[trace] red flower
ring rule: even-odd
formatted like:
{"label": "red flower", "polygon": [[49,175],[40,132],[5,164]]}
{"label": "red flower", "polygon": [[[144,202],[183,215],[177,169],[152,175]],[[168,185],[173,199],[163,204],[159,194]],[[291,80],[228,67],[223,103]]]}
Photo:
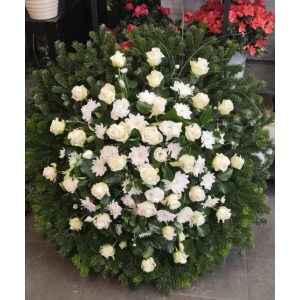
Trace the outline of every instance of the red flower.
{"label": "red flower", "polygon": [[127,30],[130,32],[133,32],[131,31],[135,30],[136,26],[132,24],[128,24],[127,26]]}
{"label": "red flower", "polygon": [[130,11],[134,9],[134,7],[132,3],[128,2],[125,6],[124,8],[126,11]]}
{"label": "red flower", "polygon": [[161,11],[164,16],[168,16],[170,13],[170,8],[164,7],[157,5],[156,8]]}
{"label": "red flower", "polygon": [[262,39],[258,39],[255,44],[255,47],[260,48],[264,47],[267,41],[268,40]]}
{"label": "red flower", "polygon": [[244,5],[242,9],[245,16],[254,16],[255,12],[254,6],[251,4],[247,4],[249,5]]}
{"label": "red flower", "polygon": [[246,24],[242,22],[239,22],[238,32],[241,33],[247,32],[246,31]]}
{"label": "red flower", "polygon": [[231,9],[229,12],[229,13],[228,17],[230,22],[233,23],[237,22],[237,16],[235,11]]}
{"label": "red flower", "polygon": [[119,45],[121,50],[124,51],[129,48],[131,47],[131,45],[129,41],[128,40],[123,42]]}
{"label": "red flower", "polygon": [[249,51],[250,55],[254,56],[256,52],[256,48],[254,46],[250,46],[249,49]]}
{"label": "red flower", "polygon": [[194,13],[190,12],[185,12],[184,17],[184,22],[187,23],[191,23],[189,22],[193,21],[194,15]]}
{"label": "red flower", "polygon": [[147,15],[149,14],[148,7],[147,5],[143,3],[143,4],[136,6],[136,7],[132,15],[132,17],[136,17],[134,16],[138,17],[142,15]]}

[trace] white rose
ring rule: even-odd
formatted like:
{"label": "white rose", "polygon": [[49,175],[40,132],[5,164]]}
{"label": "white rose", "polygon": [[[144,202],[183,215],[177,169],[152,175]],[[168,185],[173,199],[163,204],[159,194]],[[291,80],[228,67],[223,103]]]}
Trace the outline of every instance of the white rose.
{"label": "white rose", "polygon": [[108,83],[101,88],[100,93],[98,97],[99,100],[101,100],[110,105],[111,104],[115,101],[115,87],[112,85]]}
{"label": "white rose", "polygon": [[160,147],[159,147],[157,148],[156,148],[154,152],[154,156],[155,160],[157,160],[159,162],[165,162],[167,159],[168,153],[167,155],[167,150]]}
{"label": "white rose", "polygon": [[204,224],[205,222],[205,217],[202,213],[198,211],[194,211],[192,217],[190,221],[190,227],[192,227],[194,225],[198,227]]}
{"label": "white rose", "polygon": [[159,182],[160,178],[158,174],[159,170],[152,167],[153,166],[149,164],[145,164],[141,166],[140,165],[139,170],[140,176],[144,183],[148,184],[149,185],[155,185]]}
{"label": "white rose", "polygon": [[193,172],[194,166],[196,161],[194,156],[188,155],[189,154],[185,154],[181,156],[178,161],[181,167],[185,173],[189,173]]}
{"label": "white rose", "polygon": [[165,198],[163,202],[165,202],[168,207],[172,210],[175,210],[181,206],[181,204],[179,200],[180,200],[181,196],[181,194],[173,194],[175,193],[171,194]]}
{"label": "white rose", "polygon": [[70,144],[74,146],[77,146],[82,147],[86,140],[86,135],[84,131],[79,129],[74,129],[74,130],[68,133],[68,139],[70,140]]}
{"label": "white rose", "polygon": [[228,100],[223,100],[221,104],[218,105],[218,110],[221,115],[226,115],[230,114],[230,113],[234,108],[233,102],[232,101],[227,99]]}
{"label": "white rose", "polygon": [[219,207],[216,213],[217,219],[219,224],[220,220],[224,223],[224,221],[230,219],[231,215],[231,209],[226,208],[228,207],[223,206]]}
{"label": "white rose", "polygon": [[67,192],[74,193],[77,188],[78,182],[79,184],[79,180],[77,178],[73,179],[71,177],[67,176],[65,176],[62,185],[63,183],[63,186]]}
{"label": "white rose", "polygon": [[91,191],[92,195],[98,199],[99,200],[101,200],[105,195],[110,196],[110,194],[109,189],[107,184],[103,182],[100,182],[93,185]]}
{"label": "white rose", "polygon": [[52,120],[50,128],[50,132],[54,134],[55,135],[59,135],[63,133],[64,133],[65,128],[66,124],[64,120],[62,119],[60,122],[58,118],[54,118],[56,119]]}
{"label": "white rose", "polygon": [[82,221],[77,217],[73,218],[70,218],[69,220],[70,230],[78,231],[81,230],[81,229],[83,225]]}
{"label": "white rose", "polygon": [[127,242],[125,241],[121,241],[119,244],[120,249],[123,249],[127,247]]}
{"label": "white rose", "polygon": [[199,202],[204,200],[206,196],[204,190],[199,186],[195,186],[191,187],[191,188],[189,192],[189,197],[192,202]]}
{"label": "white rose", "polygon": [[143,142],[147,143],[151,145],[156,145],[162,142],[163,140],[162,134],[159,132],[156,126],[146,126],[148,127],[141,128],[140,131],[142,138]]}
{"label": "white rose", "polygon": [[99,253],[107,259],[110,257],[112,257],[114,260],[115,251],[114,246],[110,244],[106,244],[102,246],[101,245],[99,252]]}
{"label": "white rose", "polygon": [[230,165],[230,161],[229,158],[222,154],[217,153],[215,157],[212,162],[213,167],[215,171],[220,171],[220,170],[224,172],[227,170],[229,165]]}
{"label": "white rose", "polygon": [[110,57],[110,59],[112,62],[112,64],[114,67],[123,68],[126,62],[126,58],[123,53],[119,52],[121,51],[116,51],[114,55]]}
{"label": "white rose", "polygon": [[148,273],[153,271],[156,265],[156,264],[153,258],[151,257],[147,259],[144,259],[141,264],[141,268],[143,271]]}
{"label": "white rose", "polygon": [[159,128],[162,133],[166,136],[166,141],[168,141],[173,138],[178,138],[180,135],[182,126],[182,122],[164,121],[160,123]]}
{"label": "white rose", "polygon": [[156,48],[152,48],[152,50],[146,53],[147,58],[147,62],[148,62],[150,66],[157,66],[161,63],[162,59],[163,58],[165,57],[159,48],[155,47]]}
{"label": "white rose", "polygon": [[162,73],[158,71],[154,70],[150,73],[150,74],[146,76],[146,77],[148,81],[149,86],[151,86],[153,88],[158,87],[163,79],[164,77]]}
{"label": "white rose", "polygon": [[108,213],[104,213],[102,214],[100,213],[95,216],[93,223],[96,228],[100,230],[104,229],[108,229],[112,221]]}
{"label": "white rose", "polygon": [[148,201],[144,201],[144,202],[137,204],[137,214],[144,217],[149,218],[155,215],[156,215],[157,212],[155,207],[154,204]]}
{"label": "white rose", "polygon": [[194,75],[199,76],[203,75],[207,73],[208,73],[209,69],[208,64],[209,64],[207,60],[199,57],[197,61],[190,61],[191,70]]}
{"label": "white rose", "polygon": [[122,170],[126,165],[126,161],[127,157],[124,155],[115,155],[117,156],[113,156],[108,159],[107,163],[111,170],[112,171],[114,172]]}
{"label": "white rose", "polygon": [[144,193],[147,200],[154,203],[158,203],[163,200],[164,196],[164,191],[158,187],[156,187],[151,189],[150,189],[146,191]]}
{"label": "white rose", "polygon": [[72,90],[72,98],[77,101],[81,101],[85,99],[87,96],[87,90],[84,85],[80,85],[82,86],[74,86]]}
{"label": "white rose", "polygon": [[130,129],[128,124],[123,122],[120,123],[111,125],[106,132],[110,139],[116,140],[116,141],[125,143],[124,142],[129,138],[130,133]]}
{"label": "white rose", "polygon": [[171,241],[176,236],[175,229],[174,227],[167,225],[162,228],[162,234],[165,239]]}
{"label": "white rose", "polygon": [[119,155],[118,148],[118,147],[110,145],[107,145],[103,147],[100,151],[101,158],[106,162],[108,161],[110,157],[114,156],[118,156]]}
{"label": "white rose", "polygon": [[154,116],[161,115],[159,114],[164,114],[165,110],[165,107],[167,103],[167,100],[161,97],[158,96],[154,99],[151,113],[151,117]]}
{"label": "white rose", "polygon": [[52,163],[51,166],[48,166],[44,168],[43,172],[43,176],[47,179],[53,182],[57,181],[56,180],[57,174],[56,164],[54,163]]}
{"label": "white rose", "polygon": [[187,140],[194,141],[200,138],[201,136],[201,129],[199,125],[195,123],[194,123],[190,125],[185,127],[185,135],[187,139]]}
{"label": "white rose", "polygon": [[244,163],[244,159],[240,156],[237,156],[235,153],[235,155],[231,157],[231,166],[236,169],[241,170],[242,166],[243,168]]}
{"label": "white rose", "polygon": [[202,109],[207,106],[210,100],[207,94],[203,93],[199,93],[192,97],[192,103],[194,107],[198,109]]}
{"label": "white rose", "polygon": [[180,250],[173,253],[173,258],[175,263],[185,264],[187,261],[188,256],[184,251]]}
{"label": "white rose", "polygon": [[178,238],[180,242],[184,241],[186,237],[184,233],[181,231],[178,236]]}
{"label": "white rose", "polygon": [[87,150],[83,153],[82,157],[85,159],[92,159],[93,155],[93,151],[89,150]]}

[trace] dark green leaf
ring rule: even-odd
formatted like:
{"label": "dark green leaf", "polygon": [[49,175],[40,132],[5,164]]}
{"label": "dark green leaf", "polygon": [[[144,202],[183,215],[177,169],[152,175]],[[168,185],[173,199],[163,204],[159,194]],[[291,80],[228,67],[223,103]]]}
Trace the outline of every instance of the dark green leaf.
{"label": "dark green leaf", "polygon": [[165,164],[166,165],[162,165],[161,167],[161,171],[162,169],[164,179],[166,179],[170,181],[172,181],[173,180],[175,175],[174,174],[172,170]]}
{"label": "dark green leaf", "polygon": [[202,125],[206,125],[213,117],[213,110],[211,106],[209,107],[201,113],[200,118],[199,116],[199,120]]}
{"label": "dark green leaf", "polygon": [[146,103],[139,101],[138,102],[137,100],[136,107],[139,113],[140,112],[142,114],[147,114],[151,113],[152,109],[152,107]]}
{"label": "dark green leaf", "polygon": [[217,175],[217,178],[221,181],[227,181],[231,178],[233,171],[233,169],[227,169],[226,171]]}

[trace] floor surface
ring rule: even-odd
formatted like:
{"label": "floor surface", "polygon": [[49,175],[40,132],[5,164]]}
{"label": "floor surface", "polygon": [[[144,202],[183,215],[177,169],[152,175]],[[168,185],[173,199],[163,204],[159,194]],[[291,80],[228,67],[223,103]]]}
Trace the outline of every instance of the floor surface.
{"label": "floor surface", "polygon": [[131,290],[122,286],[115,280],[106,280],[98,276],[82,279],[70,260],[58,257],[53,248],[48,245],[46,240],[42,238],[32,229],[33,221],[32,215],[26,216],[26,300],[33,300],[127,300],[143,299],[156,300],[160,299],[185,300],[274,300],[274,275],[275,243],[274,239],[275,225],[274,217],[275,213],[274,192],[274,184],[270,183],[268,193],[268,202],[273,211],[267,216],[268,223],[264,226],[254,228],[254,235],[255,250],[247,251],[241,256],[235,253],[231,254],[224,266],[217,269],[215,273],[206,275],[200,280],[196,282],[189,288],[175,291],[167,298],[157,290],[149,286],[144,286],[136,290]]}

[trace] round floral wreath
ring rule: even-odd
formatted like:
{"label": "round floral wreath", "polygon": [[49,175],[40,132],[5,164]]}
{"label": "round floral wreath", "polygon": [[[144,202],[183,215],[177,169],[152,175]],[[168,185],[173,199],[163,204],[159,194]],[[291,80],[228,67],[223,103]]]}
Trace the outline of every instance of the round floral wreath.
{"label": "round floral wreath", "polygon": [[[93,242],[98,250],[92,249],[93,259],[87,265],[105,274],[116,276],[122,270],[113,261],[125,263],[122,258],[129,257],[128,263],[134,265],[132,280],[136,285],[145,279],[150,281],[158,278],[158,274],[171,271],[174,266],[188,265],[190,275],[180,282],[175,282],[173,286],[185,286],[205,270],[223,261],[235,241],[233,234],[239,235],[240,244],[249,244],[248,233],[252,220],[259,222],[259,215],[267,211],[262,202],[258,204],[251,199],[251,194],[262,195],[263,188],[251,190],[253,177],[253,161],[243,156],[245,150],[233,134],[228,122],[239,123],[241,119],[239,111],[244,104],[232,99],[223,99],[217,102],[204,92],[205,88],[199,89],[199,83],[214,70],[217,57],[212,55],[210,60],[203,57],[193,56],[188,60],[189,74],[179,77],[184,66],[174,63],[171,67],[172,73],[162,66],[169,53],[158,47],[152,47],[142,55],[148,74],[142,79],[145,83],[141,90],[131,79],[139,74],[140,66],[134,67],[130,53],[117,51],[109,58],[115,74],[112,81],[104,83],[99,87],[98,100],[90,98],[90,91],[83,83],[75,86],[70,90],[73,103],[80,106],[82,120],[74,116],[65,120],[56,116],[52,121],[49,131],[56,136],[63,136],[64,147],[60,150],[59,159],[43,169],[43,176],[50,181],[58,182],[64,193],[61,201],[68,201],[66,219],[61,223],[72,236],[80,249],[80,239]],[[225,243],[219,239],[220,250],[212,237],[204,239],[211,232],[215,232],[218,240],[223,233]],[[75,255],[73,261],[80,269],[84,269],[84,259]],[[249,200],[240,203],[239,193],[249,193]],[[240,227],[248,231],[243,242],[243,230],[234,228]],[[206,252],[204,256],[197,258],[202,247]],[[169,284],[156,284],[167,290]],[[125,271],[120,280],[126,281]],[[136,264],[141,269],[141,275],[136,268]],[[261,155],[254,151],[253,157]],[[256,207],[251,209],[251,200]],[[197,260],[201,263],[201,267],[196,265]],[[264,147],[271,147],[268,141]],[[228,222],[228,234],[225,227]]]}

